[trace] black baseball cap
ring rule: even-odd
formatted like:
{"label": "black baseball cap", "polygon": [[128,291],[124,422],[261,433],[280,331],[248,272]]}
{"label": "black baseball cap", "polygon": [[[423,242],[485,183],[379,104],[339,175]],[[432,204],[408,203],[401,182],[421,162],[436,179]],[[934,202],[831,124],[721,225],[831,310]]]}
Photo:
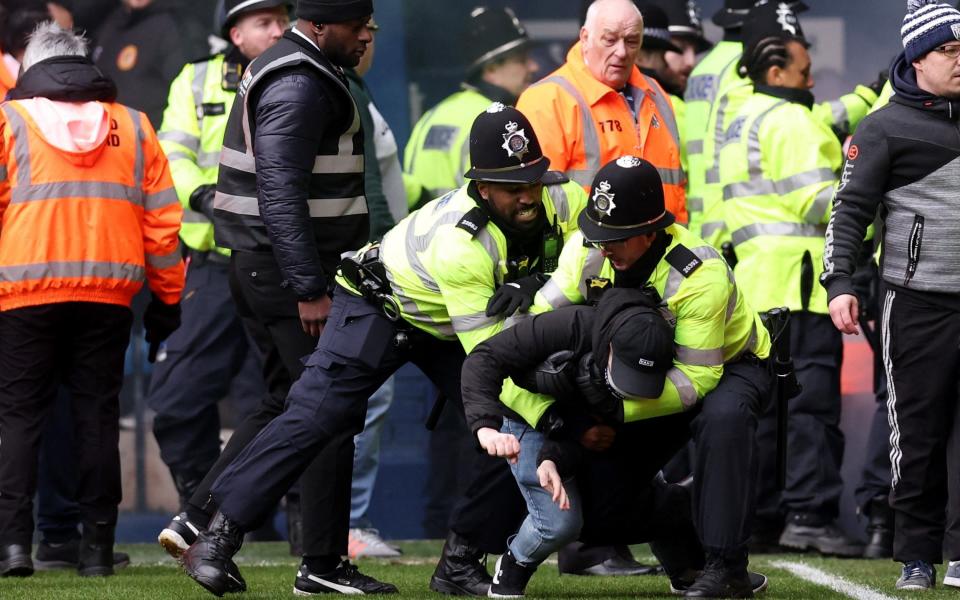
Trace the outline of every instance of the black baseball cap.
{"label": "black baseball cap", "polygon": [[471,167],[463,176],[468,179],[487,182],[532,184],[540,181],[550,164],[549,159],[543,155],[538,139],[529,120],[516,108],[496,102],[475,118],[470,132],[469,147]]}
{"label": "black baseball cap", "polygon": [[636,306],[622,310],[616,317],[616,328],[611,339],[605,374],[606,382],[609,388],[624,398],[658,398],[663,392],[667,370],[673,367],[674,351],[674,330],[656,308]]}
{"label": "black baseball cap", "polygon": [[578,224],[586,242],[606,242],[620,240],[661,230],[675,222],[675,216],[665,208],[662,180],[656,168],[646,160],[628,154],[606,164],[595,174],[587,205],[578,218]]}
{"label": "black baseball cap", "polygon": [[800,1],[779,2],[767,0],[724,0],[724,7],[713,16],[712,21],[718,26],[725,29],[738,29],[743,27],[751,8],[769,3],[774,5],[785,4],[789,6],[795,13],[800,13],[805,11],[809,8],[804,2]]}

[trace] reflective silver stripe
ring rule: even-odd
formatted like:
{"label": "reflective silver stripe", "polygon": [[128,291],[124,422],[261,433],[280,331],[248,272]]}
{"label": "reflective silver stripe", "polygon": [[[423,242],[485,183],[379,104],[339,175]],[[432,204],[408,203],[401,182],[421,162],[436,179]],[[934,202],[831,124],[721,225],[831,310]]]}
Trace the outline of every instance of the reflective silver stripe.
{"label": "reflective silver stripe", "polygon": [[667,378],[676,386],[682,404],[685,409],[689,409],[695,406],[697,402],[697,392],[688,376],[676,367],[672,367],[667,373]]}
{"label": "reflective silver stripe", "polygon": [[216,150],[217,151],[203,152],[197,153],[197,166],[204,169],[206,168],[217,167],[219,163],[220,151]]}
{"label": "reflective silver stripe", "polygon": [[663,184],[682,185],[686,180],[686,176],[682,168],[677,168],[673,169],[671,168],[655,167],[660,175]]}
{"label": "reflective silver stripe", "polygon": [[141,113],[133,108],[125,107],[131,120],[134,129],[136,142],[135,147],[135,158],[133,176],[133,186],[142,197],[143,192],[142,189],[144,177],[144,152],[143,148],[144,134],[140,121]]}
{"label": "reflective silver stripe", "polygon": [[567,177],[582,186],[587,187],[591,186],[593,182],[593,178],[596,172],[597,171],[586,170],[570,169],[564,172]]}
{"label": "reflective silver stripe", "polygon": [[670,102],[666,96],[665,92],[657,91],[659,86],[651,77],[641,74],[649,86],[654,92],[649,95],[653,100],[660,117],[664,120],[679,152],[681,148],[681,140],[674,110]]}
{"label": "reflective silver stripe", "polygon": [[840,99],[828,102],[833,119],[833,125],[844,132],[849,128],[849,117],[846,105]]}
{"label": "reflective silver stripe", "polygon": [[462,218],[464,213],[452,211],[445,213],[435,220],[428,231],[424,234],[416,235],[416,223],[423,214],[420,210],[413,215],[407,229],[405,241],[405,250],[408,263],[426,289],[435,293],[440,293],[439,286],[428,272],[420,259],[419,254],[428,248],[438,228],[442,226],[456,223]]}
{"label": "reflective silver stripe", "polygon": [[558,222],[563,223],[567,222],[570,217],[569,201],[565,190],[562,185],[544,186],[551,200],[553,203]]}
{"label": "reflective silver stripe", "polygon": [[455,190],[457,188],[434,188],[429,190],[430,195],[431,199],[435,199],[445,195]]}
{"label": "reflective silver stripe", "polygon": [[168,161],[172,163],[173,161],[180,160],[187,160],[192,163],[194,162],[194,158],[184,152],[177,151],[167,154]]}
{"label": "reflective silver stripe", "polygon": [[[367,208],[364,195],[345,198],[307,199],[310,217],[323,218],[331,218],[352,215],[367,214]],[[214,205],[215,209],[242,215],[259,216],[258,198],[254,197],[232,195],[216,191],[214,199]]]}
{"label": "reflective silver stripe", "polygon": [[457,335],[452,324],[453,323],[438,323],[429,315],[421,311],[415,302],[404,294],[401,288],[392,275],[388,268],[386,272],[388,281],[390,282],[394,298],[399,302],[408,322],[415,323],[419,323],[427,327],[435,329],[439,334],[453,339]]}
{"label": "reflective silver stripe", "polygon": [[705,145],[704,140],[689,140],[686,145],[687,153],[689,155],[703,154],[704,148]]}
{"label": "reflective silver stripe", "polygon": [[728,97],[725,95],[720,98],[717,113],[716,121],[713,134],[714,138],[714,143],[713,160],[710,167],[705,171],[705,182],[712,185],[720,182],[719,172],[720,154],[723,140],[725,136],[724,125],[726,110],[729,101]]}
{"label": "reflective silver stripe", "polygon": [[147,265],[155,269],[162,269],[174,266],[178,264],[182,261],[182,257],[179,242],[176,247],[172,252],[165,255],[160,255],[148,253],[145,253],[145,256]]}
{"label": "reflective silver stripe", "polygon": [[492,235],[488,229],[484,228],[475,238],[485,249],[493,264],[494,274],[494,278],[497,283],[501,283],[498,265],[499,267],[500,257],[499,249]]}
{"label": "reflective silver stripe", "polygon": [[[361,125],[359,113],[354,100],[353,105],[353,119],[350,126],[340,137],[338,141],[338,156],[352,156],[354,151],[354,146],[353,137],[360,129]],[[358,155],[361,161],[359,171],[353,172],[363,172],[362,154]],[[314,171],[317,172],[328,172],[326,171]],[[320,155],[318,159],[322,158]]]}
{"label": "reflective silver stripe", "polygon": [[484,313],[477,313],[472,315],[456,316],[450,316],[454,329],[458,332],[463,332],[474,331],[486,328],[501,322],[499,316],[489,317]]}
{"label": "reflective silver stripe", "polygon": [[179,204],[179,200],[174,189],[172,188],[167,188],[167,189],[147,195],[145,196],[144,205],[145,210],[156,210],[170,205]]}
{"label": "reflective silver stripe", "polygon": [[320,155],[316,156],[312,173],[331,173],[335,174],[344,173],[362,173],[364,170],[364,159],[363,155],[344,154],[338,155]]}
{"label": "reflective silver stripe", "polygon": [[200,141],[199,137],[193,135],[182,131],[172,130],[165,130],[158,133],[158,140],[162,142],[164,141],[178,144],[195,153],[199,152],[200,146]]}
{"label": "reflective silver stripe", "polygon": [[[762,173],[758,175],[751,174],[751,180],[727,184],[723,190],[723,197],[725,201],[740,198],[762,195],[786,195],[808,186],[821,183],[832,183],[837,179],[832,170],[825,168],[821,168],[795,174],[777,181],[762,178]],[[821,217],[830,198],[828,195],[827,201],[821,204],[823,209],[820,213]]]}
{"label": "reflective silver stripe", "polygon": [[212,222],[203,214],[193,210],[189,209],[184,209],[182,223],[197,223],[208,224]]}
{"label": "reflective silver stripe", "polygon": [[705,182],[711,185],[715,185],[720,183],[719,159],[714,161],[714,166],[707,170],[705,174]]}
{"label": "reflective silver stripe", "polygon": [[463,186],[466,182],[464,174],[468,169],[466,167],[469,163],[469,140],[465,140],[465,142],[461,145],[459,162],[455,171],[455,181],[457,188]]}
{"label": "reflective silver stripe", "polygon": [[732,233],[732,241],[735,246],[760,236],[785,236],[808,237],[823,237],[827,228],[823,225],[816,225],[785,222],[787,223],[756,223],[740,228]]}
{"label": "reflective silver stripe", "polygon": [[[728,322],[732,319],[735,312],[739,293],[738,288],[735,284],[732,289],[732,292],[729,297],[725,317],[725,322]],[[732,277],[732,271],[731,274]]]}
{"label": "reflective silver stripe", "polygon": [[224,146],[220,153],[219,162],[225,166],[234,169],[248,173],[255,173],[255,159],[253,155],[244,153]]}
{"label": "reflective silver stripe", "polygon": [[705,238],[710,237],[714,235],[725,228],[726,226],[724,221],[717,221],[713,222],[706,222],[701,224],[700,237]]}
{"label": "reflective silver stripe", "polygon": [[11,203],[20,203],[65,198],[103,198],[129,201],[138,205],[142,204],[142,191],[137,188],[117,183],[93,181],[68,181],[37,184],[23,186],[17,185],[12,188]]}
{"label": "reflective silver stripe", "polygon": [[14,146],[13,150],[17,165],[17,178],[13,185],[17,186],[28,186],[31,181],[31,166],[28,137],[28,129],[25,121],[21,115],[7,103],[0,106],[5,114],[8,122],[11,124],[14,138]]}
{"label": "reflective silver stripe", "polygon": [[202,106],[204,98],[204,85],[208,68],[208,61],[193,63],[194,67],[194,76],[191,82],[191,88],[197,116],[198,126],[198,130],[202,131],[202,121],[203,119]]}
{"label": "reflective silver stripe", "polygon": [[821,190],[815,198],[810,208],[805,216],[805,221],[808,223],[817,224],[821,222],[833,198],[835,187],[836,186],[832,185]]}
{"label": "reflective silver stripe", "polygon": [[546,302],[554,309],[571,304],[570,300],[566,297],[559,285],[551,277],[538,292]]}
{"label": "reflective silver stripe", "polygon": [[704,208],[703,202],[703,198],[699,197],[694,197],[688,196],[686,200],[686,207],[689,212],[703,212]]}
{"label": "reflective silver stripe", "polygon": [[590,247],[586,255],[578,284],[578,290],[584,300],[588,297],[587,279],[599,276],[605,259],[598,249]]}
{"label": "reflective silver stripe", "polygon": [[723,348],[703,349],[692,348],[687,346],[675,345],[676,359],[682,363],[687,365],[700,366],[719,366],[723,364]]}
{"label": "reflective silver stripe", "polygon": [[[577,103],[581,113],[586,169],[582,170],[579,177],[573,175],[571,171],[566,172],[570,178],[585,186],[589,186],[592,182],[593,176],[601,167],[600,161],[601,151],[598,131],[590,107],[581,94],[572,83],[562,76],[552,75],[540,81],[537,85],[541,85],[545,83],[555,83],[567,92]],[[583,178],[582,172],[588,172],[589,176]]]}
{"label": "reflective silver stripe", "polygon": [[145,268],[136,264],[90,261],[53,262],[6,266],[0,267],[0,281],[9,282],[14,282],[41,279],[92,277],[108,279],[116,279],[132,281],[143,281]]}
{"label": "reflective silver stripe", "polygon": [[[666,302],[676,294],[685,277],[681,271],[671,266],[665,286],[663,296],[663,300]],[[710,246],[699,246],[689,249],[693,254],[703,261],[714,259],[722,259],[717,250]],[[728,278],[733,276],[728,273]]]}

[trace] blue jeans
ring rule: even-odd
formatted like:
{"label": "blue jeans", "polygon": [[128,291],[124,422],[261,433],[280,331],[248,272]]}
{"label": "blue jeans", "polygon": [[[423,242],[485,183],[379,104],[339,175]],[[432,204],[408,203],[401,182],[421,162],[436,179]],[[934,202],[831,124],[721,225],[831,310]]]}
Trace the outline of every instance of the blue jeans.
{"label": "blue jeans", "polygon": [[508,544],[517,562],[528,567],[536,567],[553,553],[565,545],[578,539],[583,523],[581,497],[575,481],[571,479],[563,483],[570,501],[570,509],[562,512],[552,499],[551,494],[540,486],[537,470],[537,457],[546,437],[527,424],[504,418],[501,432],[513,434],[520,442],[519,461],[510,467],[526,502],[528,514],[518,532]]}
{"label": "blue jeans", "polygon": [[380,438],[383,426],[386,420],[387,412],[392,404],[394,396],[394,377],[391,376],[369,399],[365,421],[364,431],[354,437],[355,449],[351,493],[350,528],[368,528],[373,525],[367,516],[379,468]]}

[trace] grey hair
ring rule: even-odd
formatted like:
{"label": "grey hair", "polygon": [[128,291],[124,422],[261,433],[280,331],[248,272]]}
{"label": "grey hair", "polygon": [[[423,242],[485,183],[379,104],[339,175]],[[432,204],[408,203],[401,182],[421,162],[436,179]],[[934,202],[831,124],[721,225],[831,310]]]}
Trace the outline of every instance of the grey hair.
{"label": "grey hair", "polygon": [[22,61],[22,68],[24,72],[37,63],[46,59],[61,56],[86,56],[87,52],[88,42],[82,34],[63,29],[53,21],[46,21],[39,23],[29,38]]}

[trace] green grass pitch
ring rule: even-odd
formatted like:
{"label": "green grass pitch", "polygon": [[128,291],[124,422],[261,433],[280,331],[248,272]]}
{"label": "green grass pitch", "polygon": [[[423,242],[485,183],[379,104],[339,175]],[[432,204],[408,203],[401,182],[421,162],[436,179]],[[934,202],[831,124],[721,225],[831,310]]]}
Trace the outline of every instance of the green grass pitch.
{"label": "green grass pitch", "polygon": [[[131,554],[132,564],[113,577],[100,579],[81,579],[73,571],[39,572],[26,579],[0,578],[0,600],[153,600],[208,599],[213,597],[192,581],[156,545],[128,545],[117,548]],[[753,556],[750,568],[765,573],[770,579],[770,589],[759,597],[769,599],[850,598],[856,596],[837,592],[794,576],[777,563],[785,562],[810,566],[881,594],[872,599],[893,598],[960,599],[960,589],[938,586],[934,592],[897,593],[892,586],[899,573],[899,566],[891,561],[841,560],[798,554]],[[608,598],[670,598],[667,578],[661,576],[607,578],[558,576],[555,563],[551,561],[540,568],[528,587],[528,597],[600,600]],[[252,543],[244,546],[236,559],[248,583],[248,593],[225,597],[242,600],[290,599],[297,560],[289,556],[284,543]],[[428,582],[440,550],[440,542],[402,542],[403,558],[389,561],[370,559],[360,561],[361,571],[398,585],[403,598],[444,598],[428,590]],[[640,561],[653,561],[646,548],[641,546],[634,549]],[[937,576],[942,580],[943,566]]]}

